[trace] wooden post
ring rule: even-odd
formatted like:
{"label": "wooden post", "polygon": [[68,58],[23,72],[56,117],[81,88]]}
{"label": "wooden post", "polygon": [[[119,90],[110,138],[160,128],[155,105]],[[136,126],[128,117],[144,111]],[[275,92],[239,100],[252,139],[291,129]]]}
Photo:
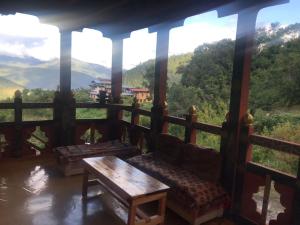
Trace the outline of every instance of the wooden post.
{"label": "wooden post", "polygon": [[250,140],[250,135],[254,133],[253,124],[253,118],[251,114],[250,113],[246,113],[243,119],[241,126],[240,134],[239,139],[239,152],[237,160],[236,170],[235,191],[233,194],[234,198],[233,207],[234,212],[238,215],[240,214],[242,202],[243,200],[242,198],[243,194],[244,178],[246,170],[246,163],[252,160],[252,146],[249,140]]}
{"label": "wooden post", "polygon": [[167,79],[168,56],[169,44],[169,33],[172,28],[184,25],[183,24],[183,21],[179,21],[175,23],[168,23],[162,24],[155,26],[149,28],[149,32],[157,32],[156,56],[155,63],[154,86],[154,95],[153,106],[151,110],[151,131],[154,135],[162,132],[167,130],[167,124],[163,124],[163,117],[166,113],[166,101]]}
{"label": "wooden post", "polygon": [[113,103],[120,103],[121,99],[122,87],[123,64],[123,39],[122,35],[121,37],[117,36],[119,37],[113,37],[112,40],[112,60],[111,79],[111,92]]}
{"label": "wooden post", "polygon": [[[121,104],[122,85],[123,67],[123,39],[129,37],[129,34],[123,34],[116,36],[110,37],[112,41],[112,59],[111,82],[111,95],[112,99],[111,103],[116,104]],[[122,135],[119,122],[122,118],[122,111],[116,108],[109,108],[108,111],[108,117],[111,121],[111,126],[110,139],[120,139]],[[121,132],[115,132],[119,130]]]}
{"label": "wooden post", "polygon": [[197,122],[197,110],[195,106],[194,105],[189,108],[189,112],[186,116],[186,123],[187,123],[185,127],[185,143],[189,143],[196,144],[196,129],[193,128],[193,123]]}
{"label": "wooden post", "polygon": [[238,161],[240,140],[242,129],[244,116],[247,114],[249,89],[250,71],[252,53],[254,45],[255,31],[255,27],[258,10],[257,8],[249,8],[238,13],[238,19],[233,68],[233,73],[231,85],[231,92],[229,112],[227,127],[227,142],[222,144],[222,149],[221,150],[224,154],[224,175],[226,178],[225,188],[231,193],[232,201],[232,208],[238,207],[236,204],[236,188],[239,189],[242,187],[236,185],[236,173],[239,165]]}
{"label": "wooden post", "polygon": [[75,135],[74,135],[76,115],[75,100],[71,91],[71,42],[72,32],[69,30],[61,30],[61,37],[60,60],[60,93],[59,98],[61,113],[60,121],[61,125],[60,142],[61,145],[69,145],[74,144],[74,139]]}
{"label": "wooden post", "polygon": [[159,27],[157,31],[156,57],[155,63],[154,86],[154,93],[153,106],[151,110],[151,132],[154,138],[156,134],[163,132],[163,126],[167,129],[167,124],[164,125],[163,120],[163,116],[165,113],[163,105],[166,105],[166,99],[167,77],[168,58],[169,40],[169,32],[172,27]]}
{"label": "wooden post", "polygon": [[22,149],[22,108],[22,98],[21,91],[17,90],[15,93],[14,100],[14,113],[15,131],[14,138],[15,138],[14,142],[14,146],[12,154],[12,156],[16,157],[20,157],[22,153],[21,151]]}
{"label": "wooden post", "polygon": [[60,92],[63,96],[68,95],[71,91],[71,46],[72,32],[68,30],[62,30],[60,36]]}
{"label": "wooden post", "polygon": [[61,145],[61,141],[62,133],[61,135],[62,129],[61,124],[62,126],[62,104],[60,100],[60,95],[59,91],[56,91],[55,94],[53,101],[53,118],[55,125],[55,134],[56,132],[55,141],[55,145],[56,147]]}

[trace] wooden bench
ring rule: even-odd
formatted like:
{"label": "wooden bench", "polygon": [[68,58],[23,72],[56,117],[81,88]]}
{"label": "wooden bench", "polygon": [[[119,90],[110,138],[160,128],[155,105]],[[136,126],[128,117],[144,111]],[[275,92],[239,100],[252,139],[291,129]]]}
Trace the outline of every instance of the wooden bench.
{"label": "wooden bench", "polygon": [[80,145],[64,146],[55,148],[54,150],[56,154],[59,168],[64,174],[66,176],[74,175],[83,173],[82,160],[84,158],[99,156],[115,155],[123,159],[131,157],[138,154],[139,152],[138,148],[135,146],[127,143],[123,143],[118,140],[114,140],[95,144],[86,144]]}
{"label": "wooden bench", "polygon": [[[127,225],[150,225],[163,224],[165,213],[167,191],[169,187],[152,177],[146,174],[120,159],[114,156],[105,156],[101,157],[87,158],[83,159],[84,173],[82,192],[83,199],[87,199],[88,186],[98,183],[108,192],[129,209]],[[156,215],[150,216],[146,215],[143,211],[138,208],[141,204],[155,201],[159,201],[158,212]],[[96,180],[89,180],[89,174],[96,178]]]}

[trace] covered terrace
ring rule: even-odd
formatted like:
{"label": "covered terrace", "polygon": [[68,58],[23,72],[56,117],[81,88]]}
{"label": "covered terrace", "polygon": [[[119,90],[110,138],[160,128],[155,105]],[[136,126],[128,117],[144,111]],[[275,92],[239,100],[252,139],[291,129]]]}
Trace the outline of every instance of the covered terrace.
{"label": "covered terrace", "polygon": [[[147,144],[149,152],[157,148],[155,140],[160,133],[168,133],[168,124],[176,124],[185,127],[184,142],[195,144],[197,131],[212,133],[221,137],[220,154],[222,158],[221,183],[229,195],[231,203],[221,219],[214,220],[208,224],[253,224],[266,225],[271,184],[274,181],[276,190],[280,195],[280,203],[285,209],[267,224],[276,225],[300,225],[300,165],[296,177],[252,162],[252,148],[253,144],[300,157],[300,144],[269,138],[255,134],[253,126],[253,118],[248,111],[248,101],[251,58],[255,33],[256,18],[259,10],[269,6],[287,3],[289,0],[256,0],[250,1],[228,0],[219,0],[181,1],[177,0],[143,1],[128,0],[124,1],[62,0],[28,1],[12,0],[0,3],[0,14],[25,13],[38,16],[41,21],[59,27],[61,37],[60,56],[60,89],[56,93],[53,103],[23,103],[21,93],[16,91],[14,103],[0,103],[0,109],[14,109],[14,122],[0,123],[0,132],[5,138],[5,143],[1,143],[0,162],[0,224],[115,224],[122,224],[120,220],[108,213],[104,205],[105,199],[94,199],[91,204],[83,204],[80,198],[81,176],[64,178],[56,170],[52,149],[56,147],[84,143],[80,138],[87,129],[91,128],[92,137],[96,131],[102,134],[100,141],[123,139],[135,128],[140,133]],[[225,116],[222,127],[198,122],[194,107],[188,108],[186,118],[169,117],[166,99],[169,35],[170,29],[183,25],[183,21],[186,17],[206,12],[216,9],[219,17],[235,14],[238,16],[229,111]],[[85,28],[97,29],[112,40],[112,101],[108,103],[84,103],[76,102],[71,92],[71,52],[72,44],[71,35],[72,31],[79,31]],[[124,105],[121,100],[122,82],[123,40],[130,36],[131,32],[142,28],[148,28],[149,32],[157,32],[157,40],[155,66],[154,99],[151,111],[140,109],[138,104]],[[39,109],[42,108],[53,108],[53,120],[37,121],[22,121],[22,109]],[[38,125],[49,139],[39,157],[35,157],[37,151],[26,141]],[[103,119],[76,119],[76,110],[79,108],[107,109],[107,117]],[[189,224],[171,211],[167,211],[166,224],[179,225]],[[252,195],[258,192],[260,186],[264,186],[262,207],[258,210]],[[139,122],[140,115],[151,118],[151,127],[141,126]],[[109,204],[122,218],[124,215],[119,205],[108,199]],[[131,112],[131,122],[124,121],[122,115],[124,111]]]}

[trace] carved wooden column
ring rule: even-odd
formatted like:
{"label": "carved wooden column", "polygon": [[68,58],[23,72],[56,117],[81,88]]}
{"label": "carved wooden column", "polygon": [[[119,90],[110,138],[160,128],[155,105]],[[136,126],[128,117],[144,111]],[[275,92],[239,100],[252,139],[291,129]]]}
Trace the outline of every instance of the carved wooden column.
{"label": "carved wooden column", "polygon": [[[163,132],[163,117],[165,113],[166,105],[167,75],[168,60],[169,40],[169,33],[172,28],[184,25],[183,24],[183,21],[180,21],[176,23],[168,23],[162,24],[149,28],[149,32],[157,32],[156,55],[155,63],[154,86],[154,93],[153,106],[151,110],[152,115],[151,118],[151,130],[153,134],[157,134]],[[168,126],[164,126],[164,130],[166,130]]]}
{"label": "carved wooden column", "polygon": [[72,31],[68,30],[61,30],[60,56],[60,90],[59,99],[58,103],[61,103],[60,107],[61,112],[60,121],[61,126],[60,135],[60,145],[69,145],[74,144],[74,136],[76,113],[75,104],[75,100],[71,91],[71,61]]}
{"label": "carved wooden column", "polygon": [[232,208],[237,209],[238,206],[236,200],[236,189],[242,188],[241,186],[237,187],[236,182],[237,169],[238,165],[239,147],[244,116],[247,114],[248,106],[249,85],[250,77],[250,70],[252,53],[254,45],[255,31],[255,27],[258,9],[254,8],[249,8],[246,10],[238,12],[238,19],[236,39],[235,48],[232,80],[231,85],[231,91],[229,112],[227,124],[227,134],[226,143],[222,143],[222,147],[221,152],[224,153],[225,161],[223,175],[226,179],[225,187],[231,194],[233,205],[232,203]]}

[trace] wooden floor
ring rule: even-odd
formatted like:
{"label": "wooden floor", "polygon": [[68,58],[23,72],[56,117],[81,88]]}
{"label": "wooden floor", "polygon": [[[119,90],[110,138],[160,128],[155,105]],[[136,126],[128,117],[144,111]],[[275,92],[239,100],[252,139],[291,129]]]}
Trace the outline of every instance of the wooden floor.
{"label": "wooden floor", "polygon": [[[104,225],[122,225],[127,218],[127,211],[117,201],[106,194],[96,195],[102,192],[96,187],[88,193],[92,196],[85,204],[81,199],[81,192],[82,176],[64,177],[58,170],[54,159],[51,156],[46,158],[2,160],[0,158],[0,224],[11,225],[91,225],[99,224]],[[188,223],[169,210],[167,210],[166,220],[165,225],[188,225]],[[223,219],[219,219],[208,223],[205,225],[233,225],[233,223]],[[151,211],[151,206],[146,206],[147,210]]]}

